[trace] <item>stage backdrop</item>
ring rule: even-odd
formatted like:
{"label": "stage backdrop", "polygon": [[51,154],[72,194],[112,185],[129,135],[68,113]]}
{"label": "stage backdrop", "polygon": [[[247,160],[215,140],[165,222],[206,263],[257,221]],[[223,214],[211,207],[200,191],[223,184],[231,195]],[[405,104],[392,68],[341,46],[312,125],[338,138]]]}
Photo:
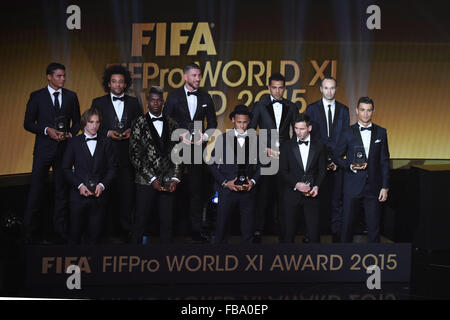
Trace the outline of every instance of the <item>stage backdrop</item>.
{"label": "stage backdrop", "polygon": [[2,7],[2,27],[0,31],[0,58],[3,65],[0,75],[0,175],[31,172],[34,136],[23,129],[25,107],[31,92],[46,86],[45,69],[50,61],[66,64],[68,77],[66,87],[78,93],[82,112],[89,107],[93,98],[104,94],[101,84],[102,71],[109,64],[122,63],[133,73],[133,86],[129,93],[138,96],[147,111],[143,92],[152,85],[161,85],[167,93],[183,85],[182,66],[195,60],[204,70],[202,87],[214,97],[220,130],[230,127],[229,113],[238,102],[251,106],[267,93],[268,78],[272,72],[282,72],[287,78],[286,97],[296,103],[301,111],[320,98],[319,84],[322,77],[332,75],[338,79],[337,99],[350,107],[352,124],[355,120],[354,110],[358,97],[368,95],[375,100],[375,122],[387,128],[392,159],[450,159],[450,115],[448,111],[450,96],[448,85],[450,46],[448,42],[450,26],[443,1],[320,1],[305,1],[289,0],[266,3],[259,1],[212,1],[202,0],[186,2],[170,1],[39,1],[10,3]]}

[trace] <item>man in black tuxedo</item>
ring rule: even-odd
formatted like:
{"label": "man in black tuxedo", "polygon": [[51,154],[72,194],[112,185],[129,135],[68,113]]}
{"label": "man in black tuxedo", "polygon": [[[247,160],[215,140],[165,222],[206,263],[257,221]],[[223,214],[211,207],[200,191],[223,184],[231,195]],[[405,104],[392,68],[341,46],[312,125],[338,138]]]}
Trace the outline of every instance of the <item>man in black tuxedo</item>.
{"label": "man in black tuxedo", "polygon": [[318,197],[320,187],[326,174],[325,146],[318,140],[312,139],[310,133],[312,129],[311,120],[307,114],[297,114],[295,120],[294,130],[296,137],[288,141],[281,147],[280,160],[280,172],[285,184],[284,203],[285,207],[286,229],[285,242],[291,243],[295,242],[295,237],[300,206],[303,207],[306,225],[306,234],[310,242],[320,242],[319,221],[319,211],[320,197]]}
{"label": "man in black tuxedo", "polygon": [[62,165],[66,179],[70,185],[70,223],[69,244],[80,244],[83,239],[86,244],[93,244],[97,243],[100,235],[106,202],[106,193],[110,186],[117,168],[117,164],[115,154],[111,144],[111,140],[97,134],[101,121],[101,117],[99,111],[91,108],[84,112],[81,118],[81,123],[84,133],[72,139],[69,143],[65,152]]}
{"label": "man in black tuxedo", "polygon": [[137,98],[125,94],[131,85],[131,76],[129,71],[124,67],[120,65],[113,65],[106,69],[103,76],[103,85],[106,95],[93,99],[91,108],[97,108],[100,112],[102,116],[102,122],[100,127],[99,134],[104,137],[108,137],[112,140],[112,144],[118,159],[118,170],[115,178],[110,188],[111,197],[108,205],[107,234],[115,241],[123,242],[131,230],[133,217],[135,193],[134,176],[134,172],[129,157],[129,146],[130,128],[132,124],[143,112]]}
{"label": "man in black tuxedo", "polygon": [[80,110],[79,103],[76,93],[63,88],[65,83],[66,77],[64,65],[57,63],[49,63],[46,72],[48,86],[32,93],[27,104],[24,122],[24,128],[36,135],[33,156],[33,163],[30,189],[24,219],[25,238],[28,242],[32,242],[37,228],[37,216],[41,213],[42,197],[46,190],[45,186],[48,176],[49,168],[52,167],[55,187],[55,197],[53,223],[54,229],[62,239],[66,239],[68,208],[68,187],[64,180],[61,163],[67,141],[77,134],[80,128]]}
{"label": "man in black tuxedo", "polygon": [[171,161],[171,152],[178,142],[171,140],[172,132],[178,128],[176,122],[167,116],[162,116],[163,96],[163,90],[158,87],[152,87],[147,98],[149,111],[148,113],[138,118],[132,126],[130,140],[130,151],[131,161],[136,171],[136,217],[133,229],[132,242],[141,244],[147,222],[154,209],[158,208],[160,224],[160,243],[168,243],[172,242],[173,216],[173,205],[175,201],[174,192],[178,183],[180,182],[182,166]]}
{"label": "man in black tuxedo", "polygon": [[[202,235],[201,230],[202,213],[205,200],[211,195],[212,191],[205,188],[208,182],[202,159],[199,164],[194,162],[194,154],[201,154],[210,135],[204,131],[211,129],[210,131],[216,129],[217,125],[216,111],[211,96],[206,92],[199,89],[201,78],[201,70],[199,66],[195,64],[188,64],[184,69],[184,75],[185,85],[181,88],[169,94],[163,111],[164,116],[170,117],[176,121],[179,128],[186,129],[185,133],[180,137],[184,143],[191,145],[191,152],[192,156],[189,164],[186,164],[187,174],[186,178],[189,195],[189,212],[191,223],[192,240],[196,242],[205,242],[206,238]],[[207,123],[206,129],[204,123],[205,118]]]}
{"label": "man in black tuxedo", "polygon": [[218,187],[218,199],[216,227],[213,243],[227,243],[227,232],[232,214],[238,207],[241,218],[241,222],[242,242],[249,243],[253,242],[254,224],[254,211],[256,196],[256,191],[253,186],[258,182],[260,175],[260,168],[258,164],[258,145],[256,133],[253,129],[250,135],[247,129],[251,118],[251,114],[245,105],[238,105],[230,115],[230,118],[234,125],[234,129],[223,134],[216,139],[215,146],[211,156],[214,162],[208,166]]}
{"label": "man in black tuxedo", "polygon": [[[290,139],[290,132],[293,132],[294,122],[295,115],[299,112],[295,104],[290,101],[283,98],[285,90],[285,77],[279,73],[274,73],[269,79],[269,86],[270,96],[259,101],[253,108],[253,116],[249,128],[255,129],[259,126],[261,137],[262,129],[266,130],[268,143],[267,154],[275,160],[273,161],[278,161],[279,153],[279,149],[282,144]],[[281,201],[283,185],[280,174],[262,176],[257,188],[258,190],[258,201],[255,219],[255,242],[258,243],[262,241],[262,236],[265,223],[266,210],[271,208],[273,204],[275,213],[269,223],[273,224],[278,220],[280,231],[280,239],[284,238],[285,229],[282,204]],[[272,134],[271,130],[276,130],[278,137],[274,137],[275,145],[271,144]],[[273,191],[275,187],[276,192]]]}
{"label": "man in black tuxedo", "polygon": [[389,153],[386,129],[371,122],[374,111],[374,101],[368,97],[361,97],[358,102],[356,110],[358,121],[342,134],[337,147],[337,163],[345,170],[344,177],[344,182],[342,242],[353,242],[353,228],[361,203],[363,205],[368,233],[368,242],[380,242],[380,203],[385,202],[388,196],[389,180]]}
{"label": "man in black tuxedo", "polygon": [[320,90],[323,98],[307,106],[306,112],[311,118],[313,126],[311,134],[314,139],[319,139],[326,146],[327,154],[327,173],[322,187],[321,208],[321,216],[329,218],[331,213],[331,229],[333,242],[340,242],[342,223],[342,197],[343,169],[336,164],[335,152],[337,143],[344,131],[348,129],[350,120],[348,107],[341,103],[335,100],[337,85],[336,79],[330,77],[326,77],[321,81]]}

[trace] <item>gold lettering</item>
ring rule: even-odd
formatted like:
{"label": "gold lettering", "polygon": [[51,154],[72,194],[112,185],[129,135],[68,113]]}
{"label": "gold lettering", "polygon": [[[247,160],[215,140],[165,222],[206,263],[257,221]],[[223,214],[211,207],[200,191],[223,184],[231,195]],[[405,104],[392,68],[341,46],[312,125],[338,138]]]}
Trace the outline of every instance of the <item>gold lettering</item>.
{"label": "gold lettering", "polygon": [[182,44],[186,44],[188,40],[188,36],[183,36],[181,35],[181,31],[191,30],[192,28],[193,23],[191,22],[187,22],[185,23],[171,23],[171,31],[170,52],[170,56],[179,56],[180,54],[180,48]]}
{"label": "gold lettering", "polygon": [[[185,265],[187,270],[191,272],[195,272],[199,270],[201,267],[201,260],[199,256],[194,255],[187,257]],[[197,266],[194,268],[189,265],[189,262],[193,259],[197,261]]]}
{"label": "gold lettering", "polygon": [[305,260],[305,264],[304,262],[303,266],[301,270],[303,271],[306,267],[312,268],[310,269],[314,271],[315,269],[312,259],[310,255],[307,255]]}
{"label": "gold lettering", "polygon": [[[336,255],[332,254],[330,257],[330,271],[335,271],[341,269],[343,264],[343,260],[342,256],[338,255]],[[334,266],[334,262],[336,258],[339,261],[339,265],[338,266]]]}
{"label": "gold lettering", "polygon": [[[168,77],[168,84],[173,88],[178,88],[182,86],[184,82],[184,78],[183,75],[184,73],[182,69],[180,68],[175,68],[170,71]],[[173,80],[174,75],[178,73],[180,76],[180,81],[179,83],[175,83]]]}
{"label": "gold lettering", "polygon": [[[244,82],[246,75],[246,70],[242,62],[235,60],[228,62],[224,67],[222,71],[222,78],[225,84],[230,87],[236,87],[240,85]],[[238,81],[234,82],[231,82],[228,77],[227,73],[229,68],[234,65],[236,65],[240,70],[241,75]]]}
{"label": "gold lettering", "polygon": [[[151,62],[149,63],[144,63],[143,65],[142,84],[142,88],[144,89],[148,88],[148,80],[155,79],[159,74],[159,68],[158,64]],[[153,71],[150,75],[148,71],[149,67],[153,69]]]}
{"label": "gold lettering", "polygon": [[145,31],[153,31],[155,24],[156,23],[135,23],[137,24],[133,24],[132,35],[132,56],[134,57],[136,56],[141,57],[142,55],[142,47],[149,44],[151,38],[146,36],[144,38],[143,33]]}
{"label": "gold lettering", "polygon": [[[197,55],[199,51],[206,51],[207,55],[215,55],[217,54],[209,27],[209,24],[206,22],[199,22],[195,31],[187,54],[188,56]],[[204,39],[204,44],[201,43],[202,38]]]}
{"label": "gold lettering", "polygon": [[283,265],[282,264],[281,259],[279,255],[276,255],[273,261],[272,265],[270,269],[270,271],[272,271],[276,268],[278,268],[281,270],[279,271],[284,271]]}
{"label": "gold lettering", "polygon": [[166,23],[157,23],[156,28],[156,44],[155,55],[158,56],[165,56],[166,52]]}
{"label": "gold lettering", "polygon": [[214,75],[212,71],[211,61],[207,61],[204,68],[203,75],[200,85],[201,87],[205,86],[206,80],[209,79],[210,85],[214,88],[217,84],[218,79],[220,72],[220,70],[222,65],[222,61],[218,61],[215,70]]}
{"label": "gold lettering", "polygon": [[[253,84],[253,77],[254,77],[258,86],[264,86],[264,84],[261,80],[261,76],[263,75],[265,71],[265,67],[262,61],[249,61],[248,81],[248,86],[252,86]],[[255,65],[259,67],[259,72],[254,74],[253,74]]]}
{"label": "gold lettering", "polygon": [[42,260],[42,268],[41,273],[43,274],[47,274],[50,267],[54,266],[52,265],[54,264],[50,263],[55,261],[55,257],[43,257]]}
{"label": "gold lettering", "polygon": [[298,80],[300,76],[300,70],[298,65],[295,61],[291,60],[282,60],[280,63],[280,72],[284,75],[286,75],[286,66],[292,66],[294,70],[294,77],[289,82],[287,79],[285,85],[286,87],[294,84],[297,83]]}

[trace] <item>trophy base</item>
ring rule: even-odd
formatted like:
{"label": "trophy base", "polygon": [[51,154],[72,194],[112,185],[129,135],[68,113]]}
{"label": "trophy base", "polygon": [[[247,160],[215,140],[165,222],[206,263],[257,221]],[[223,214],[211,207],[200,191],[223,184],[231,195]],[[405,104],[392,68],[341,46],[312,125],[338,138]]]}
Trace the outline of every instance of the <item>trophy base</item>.
{"label": "trophy base", "polygon": [[364,164],[352,164],[352,168],[355,170],[363,169],[364,168]]}
{"label": "trophy base", "polygon": [[311,197],[311,193],[307,192],[308,193],[303,193],[302,192],[303,196],[307,197]]}

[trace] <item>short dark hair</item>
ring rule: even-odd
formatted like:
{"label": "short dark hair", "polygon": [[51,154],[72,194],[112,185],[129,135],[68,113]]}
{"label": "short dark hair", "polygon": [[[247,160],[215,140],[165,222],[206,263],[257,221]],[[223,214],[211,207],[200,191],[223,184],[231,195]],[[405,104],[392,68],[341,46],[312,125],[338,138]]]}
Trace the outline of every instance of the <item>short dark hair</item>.
{"label": "short dark hair", "polygon": [[192,69],[196,69],[201,71],[201,68],[195,63],[190,63],[185,66],[183,72],[184,70],[184,74],[186,74]]}
{"label": "short dark hair", "polygon": [[147,95],[147,99],[149,98],[151,94],[156,94],[161,96],[162,99],[163,95],[163,89],[161,87],[157,86],[152,86],[149,90]]}
{"label": "short dark hair", "polygon": [[102,85],[103,87],[105,92],[109,93],[110,89],[108,85],[110,83],[111,77],[114,74],[120,74],[124,76],[124,80],[126,85],[125,92],[130,88],[132,80],[131,79],[131,75],[129,70],[123,66],[121,65],[112,65],[105,69],[104,74],[102,80]]}
{"label": "short dark hair", "polygon": [[307,126],[310,126],[312,124],[311,119],[309,115],[305,113],[299,113],[295,115],[294,123],[305,122]]}
{"label": "short dark hair", "polygon": [[87,110],[82,114],[80,121],[81,128],[84,129],[85,126],[92,116],[97,115],[99,118],[101,124],[102,119],[100,111],[96,108],[91,108]]}
{"label": "short dark hair", "polygon": [[273,73],[269,78],[269,87],[272,81],[282,81],[284,86],[285,84],[285,77],[280,73]]}
{"label": "short dark hair", "polygon": [[330,76],[326,76],[321,80],[320,85],[321,88],[323,83],[325,80],[334,80],[335,82],[336,88],[338,85],[337,80],[334,78]]}
{"label": "short dark hair", "polygon": [[361,103],[369,104],[372,105],[372,109],[374,109],[374,103],[372,99],[368,97],[360,97],[357,104],[357,109]]}
{"label": "short dark hair", "polygon": [[62,64],[54,62],[53,62],[49,64],[46,69],[46,75],[52,75],[56,70],[60,69],[65,71],[65,66]]}
{"label": "short dark hair", "polygon": [[242,105],[237,105],[235,108],[229,115],[230,120],[236,116],[237,115],[247,115],[250,119],[252,118],[252,114],[247,106],[240,104]]}

